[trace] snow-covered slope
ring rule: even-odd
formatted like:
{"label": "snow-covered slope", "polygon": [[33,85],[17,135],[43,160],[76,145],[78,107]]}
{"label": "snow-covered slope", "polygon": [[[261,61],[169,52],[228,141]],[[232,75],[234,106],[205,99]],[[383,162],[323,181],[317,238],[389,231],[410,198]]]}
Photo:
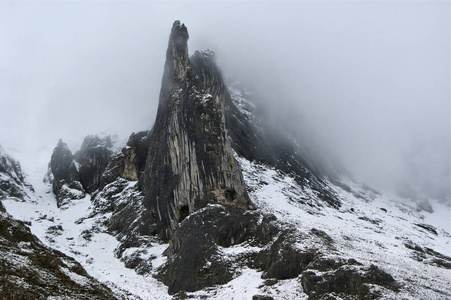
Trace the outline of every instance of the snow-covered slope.
{"label": "snow-covered slope", "polygon": [[[104,283],[114,291],[127,299],[150,299],[154,297],[161,299],[169,298],[166,287],[150,276],[140,276],[132,269],[126,268],[123,262],[116,258],[114,252],[119,243],[112,235],[106,233],[101,224],[103,219],[108,218],[109,214],[90,217],[93,209],[89,195],[82,199],[73,201],[59,208],[50,184],[43,182],[43,172],[47,166],[36,160],[35,170],[31,172],[29,178],[34,184],[36,190],[31,201],[22,202],[12,198],[3,201],[6,210],[17,219],[31,223],[30,227],[32,232],[43,242],[47,245],[64,253],[69,256],[73,257],[94,277]],[[149,254],[155,254],[160,256],[164,248],[156,245],[149,249]]]}
{"label": "snow-covered slope", "polygon": [[[339,209],[332,208],[316,200],[313,192],[299,186],[293,178],[273,168],[238,158],[253,202],[257,205],[257,210],[267,214],[274,214],[280,223],[294,225],[300,236],[307,237],[295,245],[301,250],[313,249],[325,257],[345,259],[355,259],[367,267],[374,263],[393,276],[400,285],[399,293],[384,289],[384,297],[395,299],[445,299],[451,297],[451,236],[449,223],[439,223],[443,216],[449,216],[450,208],[432,201],[434,213],[418,212],[415,206],[397,197],[378,194],[349,180],[346,183],[350,191],[331,185],[340,198],[343,206]],[[145,248],[129,248],[123,257],[138,255],[153,258],[152,272],[140,276],[132,269],[128,269],[114,254],[119,242],[101,225],[111,214],[92,214],[94,208],[89,197],[72,202],[68,205],[58,208],[50,185],[42,183],[42,173],[38,172],[31,175],[29,180],[34,183],[36,191],[32,201],[20,202],[12,198],[3,201],[7,211],[20,220],[31,222],[31,231],[46,244],[76,259],[93,276],[127,299],[169,299],[166,286],[151,276],[166,260],[162,253],[169,245],[153,243]],[[230,299],[250,299],[256,295],[266,295],[278,299],[307,299],[308,295],[303,292],[303,286],[299,277],[283,280],[262,279],[262,271],[245,267],[235,270],[234,279],[226,284],[186,294],[193,298]],[[244,243],[222,249],[224,257],[232,257],[243,253],[256,251],[255,247]],[[325,243],[318,235],[326,235],[331,242]],[[36,166],[38,170],[45,170],[44,166]],[[130,190],[135,182],[129,182]]]}
{"label": "snow-covered slope", "polygon": [[[450,207],[430,199],[419,204],[385,193],[381,193],[313,163],[295,140],[280,130],[274,130],[256,115],[246,93],[226,86],[212,51],[199,52],[188,58],[188,33],[185,25],[175,21],[171,32],[157,116],[153,129],[131,135],[126,145],[117,153],[109,137],[88,136],[75,154],[61,141],[54,152],[42,160],[27,154],[28,180],[36,189],[26,192],[28,200],[6,192],[2,203],[14,217],[30,224],[31,231],[47,245],[75,258],[90,274],[115,292],[117,298],[134,299],[310,299],[451,299],[451,248]],[[14,164],[5,164],[7,170],[14,170]],[[81,192],[67,192],[64,186]],[[26,188],[19,179],[19,188]]]}
{"label": "snow-covered slope", "polygon": [[[308,234],[313,228],[325,232],[332,240],[334,251],[326,251],[326,255],[354,258],[367,265],[374,264],[380,266],[395,278],[401,285],[400,293],[393,295],[394,299],[445,299],[451,297],[451,208],[431,199],[435,212],[418,211],[417,206],[402,198],[380,194],[364,187],[350,180],[345,181],[350,191],[331,185],[337,193],[342,203],[341,208],[319,207],[310,190],[304,190],[295,183],[294,179],[272,168],[256,164],[240,159],[246,181],[252,191],[251,196],[261,210],[275,214],[281,220],[295,225],[299,231]],[[299,247],[310,247],[304,244]]]}

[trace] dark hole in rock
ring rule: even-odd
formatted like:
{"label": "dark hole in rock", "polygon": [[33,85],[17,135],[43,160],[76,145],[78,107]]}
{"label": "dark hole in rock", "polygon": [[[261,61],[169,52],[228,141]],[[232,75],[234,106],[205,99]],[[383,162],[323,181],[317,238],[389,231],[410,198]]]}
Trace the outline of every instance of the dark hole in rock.
{"label": "dark hole in rock", "polygon": [[225,197],[227,201],[233,201],[233,199],[236,199],[236,192],[237,191],[233,190],[227,189],[229,190],[226,190],[224,194],[225,194]]}
{"label": "dark hole in rock", "polygon": [[179,212],[179,222],[182,222],[189,214],[189,209],[188,205],[184,205],[180,207]]}

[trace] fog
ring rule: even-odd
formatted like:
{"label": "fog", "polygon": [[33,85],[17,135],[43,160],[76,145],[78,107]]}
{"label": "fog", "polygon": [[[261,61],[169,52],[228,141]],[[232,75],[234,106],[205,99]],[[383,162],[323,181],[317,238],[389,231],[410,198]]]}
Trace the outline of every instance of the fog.
{"label": "fog", "polygon": [[39,153],[49,156],[60,137],[74,150],[80,145],[84,136],[104,132],[126,137],[132,132],[151,128],[156,112],[168,37],[173,21],[179,19],[187,26],[190,35],[189,48],[191,53],[198,49],[211,48],[216,51],[218,63],[226,76],[240,80],[254,92],[257,104],[271,112],[271,120],[299,137],[304,147],[321,158],[339,162],[356,178],[376,187],[406,192],[411,188],[417,193],[442,198],[450,198],[450,36],[450,3],[446,1],[364,1],[222,2],[0,2],[0,144],[11,152],[33,155]]}

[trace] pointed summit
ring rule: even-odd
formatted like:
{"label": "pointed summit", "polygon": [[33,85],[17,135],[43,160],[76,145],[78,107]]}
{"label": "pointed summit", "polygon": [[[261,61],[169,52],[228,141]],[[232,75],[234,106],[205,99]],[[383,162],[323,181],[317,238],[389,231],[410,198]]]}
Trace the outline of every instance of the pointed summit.
{"label": "pointed summit", "polygon": [[189,38],[188,32],[186,26],[179,21],[175,21],[173,25],[169,39],[168,48],[166,53],[166,57],[165,70],[164,77],[176,79],[181,80],[186,75],[189,62],[188,55],[188,49],[187,42]]}
{"label": "pointed summit", "polygon": [[157,226],[156,230],[163,238],[170,238],[176,225],[189,214],[212,203],[237,206],[247,209],[252,207],[245,186],[241,170],[234,156],[225,122],[224,93],[225,89],[221,74],[214,61],[212,55],[202,55],[198,51],[192,58],[188,58],[188,32],[185,26],[176,20],[173,26],[169,40],[158,110],[155,124],[150,134],[149,148],[145,170],[140,179],[140,185],[146,196],[144,203],[149,210]]}

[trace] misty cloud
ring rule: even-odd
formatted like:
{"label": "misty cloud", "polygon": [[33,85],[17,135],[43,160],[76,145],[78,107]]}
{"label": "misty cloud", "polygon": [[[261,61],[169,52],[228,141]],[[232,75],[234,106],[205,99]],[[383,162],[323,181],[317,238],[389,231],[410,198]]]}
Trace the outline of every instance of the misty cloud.
{"label": "misty cloud", "polygon": [[249,2],[36,2],[0,2],[0,102],[0,144],[29,153],[42,149],[47,154],[61,137],[73,148],[77,148],[85,135],[102,132],[117,133],[126,138],[131,132],[151,128],[155,117],[169,31],[174,20],[179,19],[187,25],[190,34],[189,47],[191,53],[198,49],[213,48],[224,73],[247,84],[254,93],[257,102],[271,113],[272,122],[277,123],[299,136],[304,146],[312,152],[337,158],[356,177],[377,186],[395,189],[407,185],[436,197],[450,197],[450,189],[450,9],[450,2],[356,2]]}

